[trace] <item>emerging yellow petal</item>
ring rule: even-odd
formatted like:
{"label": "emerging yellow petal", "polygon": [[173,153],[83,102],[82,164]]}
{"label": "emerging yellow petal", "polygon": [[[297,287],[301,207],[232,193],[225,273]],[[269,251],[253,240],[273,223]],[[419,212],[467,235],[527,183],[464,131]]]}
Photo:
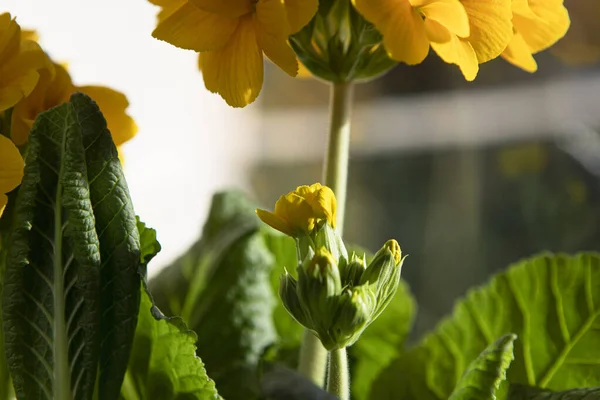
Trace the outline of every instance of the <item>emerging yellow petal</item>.
{"label": "emerging yellow petal", "polygon": [[167,42],[181,48],[197,51],[203,51],[216,50],[222,47],[226,44],[237,27],[238,19],[225,17],[218,14],[207,12],[200,9],[188,2],[184,4],[169,15],[161,20],[151,35],[156,38]]}
{"label": "emerging yellow petal", "polygon": [[261,220],[275,229],[287,235],[295,237],[304,234],[309,234],[320,220],[325,220],[331,227],[335,227],[336,213],[336,200],[334,195],[330,188],[321,185],[317,183],[310,186],[300,186],[294,191],[280,197],[276,203],[274,212],[257,209],[257,214]]}
{"label": "emerging yellow petal", "polygon": [[256,6],[256,13],[255,17],[258,43],[261,49],[270,60],[291,76],[296,76],[298,71],[298,64],[295,54],[287,42],[288,37],[291,33],[291,29],[288,22],[286,10],[281,0],[259,0]]}
{"label": "emerging yellow petal", "polygon": [[0,134],[0,217],[8,201],[8,199],[6,195],[20,184],[23,176],[24,163],[20,153],[10,139]]}
{"label": "emerging yellow petal", "polygon": [[125,112],[129,106],[129,102],[126,96],[122,93],[106,87],[98,86],[83,86],[75,89],[90,96],[97,104],[100,110],[103,114],[106,120],[108,129],[111,133],[114,142],[117,147],[123,144],[133,138],[137,132],[138,128],[133,119]]}
{"label": "emerging yellow petal", "polygon": [[199,66],[202,72],[206,88],[212,92],[220,94],[231,107],[243,107],[253,102],[257,97],[262,87],[264,77],[262,52],[257,42],[255,23],[253,16],[249,15],[239,19],[239,25],[227,44],[219,50],[200,53]]}

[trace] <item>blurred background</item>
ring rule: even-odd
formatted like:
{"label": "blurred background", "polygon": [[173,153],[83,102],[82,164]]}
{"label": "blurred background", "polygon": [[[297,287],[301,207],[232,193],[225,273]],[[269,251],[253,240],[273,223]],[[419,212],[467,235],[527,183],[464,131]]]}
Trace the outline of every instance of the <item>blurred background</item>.
{"label": "blurred background", "polygon": [[[380,80],[357,87],[353,125],[346,238],[375,252],[388,238],[396,238],[409,256],[402,271],[420,304],[415,336],[430,328],[469,287],[485,282],[490,275],[523,258],[542,251],[565,252],[600,249],[600,26],[600,2],[593,0],[564,0],[572,19],[571,31],[552,50],[538,55],[539,71],[532,76],[499,59],[483,65],[474,83],[465,82],[457,67],[445,64],[432,52],[423,64],[414,68],[401,65]],[[235,186],[247,191],[261,206],[271,208],[280,195],[300,185],[319,181],[326,142],[328,87],[312,79],[292,79],[268,63],[264,89],[257,103],[243,110],[231,109],[217,96],[206,92],[196,65],[196,55],[151,38],[157,9],[146,1],[92,0],[3,0],[1,10],[11,12],[22,26],[39,31],[42,44],[56,60],[67,61],[76,84],[103,84],[124,92],[131,102],[130,113],[139,125],[139,135],[124,147],[127,177],[137,213],[157,231],[164,250],[153,265],[152,275],[188,248],[200,233],[213,192]]]}

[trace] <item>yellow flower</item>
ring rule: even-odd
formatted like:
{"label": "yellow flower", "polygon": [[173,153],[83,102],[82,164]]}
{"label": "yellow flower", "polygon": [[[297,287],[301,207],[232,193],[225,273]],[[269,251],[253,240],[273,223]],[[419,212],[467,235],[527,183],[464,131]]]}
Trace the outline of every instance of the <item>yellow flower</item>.
{"label": "yellow flower", "polygon": [[68,72],[64,67],[58,64],[53,64],[53,71],[47,70],[41,71],[41,77],[38,84],[30,95],[17,104],[12,111],[11,138],[18,146],[25,144],[34,121],[40,113],[69,100],[72,94],[79,91],[87,94],[97,103],[106,120],[116,146],[119,146],[135,136],[137,129],[134,120],[125,112],[129,105],[125,95],[112,89],[98,86],[86,86],[78,87],[74,85]]}
{"label": "yellow flower", "polygon": [[511,11],[511,0],[352,0],[358,11],[368,20],[374,24],[384,37],[383,43],[391,58],[412,65],[419,64],[427,57],[430,47],[447,63],[458,65],[465,78],[470,81],[476,77],[479,69],[478,65],[499,56],[505,48],[512,36]]}
{"label": "yellow flower", "polygon": [[0,112],[12,107],[25,96],[29,95],[37,83],[39,78],[38,70],[48,65],[48,59],[37,43],[30,40],[23,40],[21,34],[21,30],[18,24],[11,17],[9,13],[0,14]]}
{"label": "yellow flower", "polygon": [[565,35],[569,28],[570,24],[569,14],[563,4],[563,0],[513,0],[512,6],[513,14],[514,34],[508,46],[502,54],[507,61],[529,72],[535,72],[538,67],[533,55],[550,47]]}
{"label": "yellow flower", "polygon": [[206,88],[212,92],[220,94],[228,104],[234,107],[243,107],[251,103],[257,98],[263,84],[263,54],[290,75],[296,76],[298,69],[296,57],[287,40],[290,35],[297,32],[307,24],[316,12],[318,7],[318,0],[193,0],[185,2],[178,0],[150,0],[163,8],[159,16],[159,23],[153,33],[154,37],[168,42],[178,47],[199,52],[199,64]]}
{"label": "yellow flower", "polygon": [[0,134],[0,216],[1,216],[8,200],[7,194],[18,186],[21,182],[23,175],[24,163],[20,153],[10,139]]}
{"label": "yellow flower", "polygon": [[309,234],[320,221],[326,220],[332,228],[335,228],[336,214],[336,200],[332,190],[328,187],[316,183],[310,186],[300,186],[294,191],[282,196],[276,203],[274,212],[258,209],[256,210],[257,214],[261,220],[275,229],[287,235],[295,237],[302,234]]}

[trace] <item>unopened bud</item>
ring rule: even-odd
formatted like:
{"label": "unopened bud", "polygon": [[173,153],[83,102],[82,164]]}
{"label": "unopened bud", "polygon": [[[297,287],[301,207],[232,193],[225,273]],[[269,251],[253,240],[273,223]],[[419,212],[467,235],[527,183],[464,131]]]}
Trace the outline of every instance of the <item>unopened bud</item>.
{"label": "unopened bud", "polygon": [[316,228],[311,236],[313,240],[314,245],[317,249],[323,247],[329,251],[334,259],[338,260],[342,258],[348,259],[348,253],[342,239],[335,229],[333,229],[329,224],[323,223]]}
{"label": "unopened bud", "polygon": [[345,267],[340,266],[340,271],[342,278],[343,284],[348,285],[353,287],[359,285],[362,275],[366,269],[366,256],[360,257],[354,253],[350,256],[350,261],[343,266]]}
{"label": "unopened bud", "polygon": [[309,322],[308,317],[305,311],[302,307],[297,293],[297,281],[286,271],[280,278],[279,295],[285,308],[299,324],[306,326]]}

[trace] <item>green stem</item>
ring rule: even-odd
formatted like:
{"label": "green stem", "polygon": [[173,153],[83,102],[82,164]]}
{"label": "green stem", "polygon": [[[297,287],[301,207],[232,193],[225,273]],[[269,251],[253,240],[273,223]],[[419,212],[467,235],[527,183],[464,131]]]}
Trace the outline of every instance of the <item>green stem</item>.
{"label": "green stem", "polygon": [[[336,196],[337,202],[337,220],[336,229],[341,234],[343,230],[348,170],[351,112],[353,93],[353,83],[332,83],[330,95],[330,126],[328,142],[328,148],[323,169],[324,184],[332,189]],[[327,359],[327,352],[317,337],[309,331],[305,329],[300,354],[300,360],[298,371],[317,385],[323,388]]]}
{"label": "green stem", "polygon": [[337,396],[341,400],[350,400],[350,387],[348,366],[346,348],[332,350],[329,354],[329,364],[327,388],[328,392]]}
{"label": "green stem", "polygon": [[305,330],[301,347],[300,352],[299,364],[298,371],[318,386],[323,388],[326,368],[327,352],[322,345],[318,337],[308,330]]}
{"label": "green stem", "polygon": [[333,191],[336,197],[337,203],[337,223],[336,228],[341,235],[343,230],[346,200],[350,139],[351,114],[353,95],[353,83],[334,83],[331,88],[330,101],[330,128],[328,142],[328,148],[323,171],[325,185],[329,186]]}

